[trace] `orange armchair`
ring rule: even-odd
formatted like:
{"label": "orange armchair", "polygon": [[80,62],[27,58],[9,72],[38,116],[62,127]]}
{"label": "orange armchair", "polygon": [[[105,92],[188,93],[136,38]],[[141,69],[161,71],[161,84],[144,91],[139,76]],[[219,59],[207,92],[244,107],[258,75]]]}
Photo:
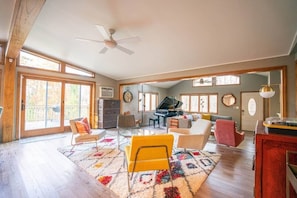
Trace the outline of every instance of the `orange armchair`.
{"label": "orange armchair", "polygon": [[[77,145],[81,143],[85,143],[94,142],[96,146],[97,152],[98,150],[97,141],[105,136],[106,132],[105,130],[91,129],[93,130],[91,130],[87,120],[86,118],[79,118],[75,119],[69,120],[72,133],[71,144],[73,146],[71,150]],[[86,123],[83,124],[88,125],[83,131],[80,131],[80,130],[77,126],[76,122],[81,122],[83,119]]]}
{"label": "orange armchair", "polygon": [[229,146],[237,147],[244,139],[245,134],[243,133],[245,132],[238,132],[236,129],[234,120],[229,120],[217,119],[216,122],[215,129],[215,133],[214,133],[216,140],[218,144],[223,144]]}

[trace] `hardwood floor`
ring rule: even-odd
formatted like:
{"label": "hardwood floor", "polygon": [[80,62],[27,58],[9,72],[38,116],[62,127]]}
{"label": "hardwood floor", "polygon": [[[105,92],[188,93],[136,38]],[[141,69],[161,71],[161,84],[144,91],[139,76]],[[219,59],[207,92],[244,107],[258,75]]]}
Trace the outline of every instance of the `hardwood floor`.
{"label": "hardwood floor", "polygon": [[[11,198],[37,198],[35,197],[50,198],[54,197],[61,198],[67,197],[76,198],[98,197],[111,198],[117,197],[115,195],[57,151],[57,148],[70,144],[71,133],[64,133],[64,134],[42,137],[32,138],[4,144],[0,144],[0,197]],[[233,148],[215,144],[214,138],[212,135],[204,150],[220,153],[222,154],[220,161],[216,167],[209,176],[195,196],[195,198],[201,198],[242,197],[246,198],[253,197],[254,177],[254,172],[252,169],[252,161],[254,153],[253,134],[247,132],[245,140],[238,148]]]}
{"label": "hardwood floor", "polygon": [[[211,151],[222,154],[220,161],[196,194],[194,198],[205,198],[209,197],[214,198],[249,198],[254,197],[254,171],[252,170],[253,164],[253,157],[255,151],[253,141],[253,132],[246,132],[245,140],[238,148],[234,148],[221,145],[215,145],[215,140],[209,141],[214,143],[207,143],[205,150]],[[209,138],[214,140],[214,137]]]}

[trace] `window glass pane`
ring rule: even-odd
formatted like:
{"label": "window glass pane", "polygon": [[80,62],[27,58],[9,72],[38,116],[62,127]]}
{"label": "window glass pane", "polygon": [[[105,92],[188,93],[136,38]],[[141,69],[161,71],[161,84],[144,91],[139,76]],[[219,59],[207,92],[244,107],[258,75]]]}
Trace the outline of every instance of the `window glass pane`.
{"label": "window glass pane", "polygon": [[256,104],[256,100],[254,98],[250,98],[248,102],[248,112],[250,116],[254,116],[256,113],[256,109],[257,105]]}
{"label": "window glass pane", "polygon": [[156,110],[158,103],[158,94],[154,93],[139,93],[139,99],[138,106],[139,104],[138,109],[140,111],[149,111]]}
{"label": "window glass pane", "polygon": [[156,94],[152,94],[151,97],[151,101],[152,99],[151,104],[151,110],[155,110],[157,106],[157,95]]}
{"label": "window glass pane", "polygon": [[210,95],[209,98],[209,112],[212,113],[217,113],[217,95]]}
{"label": "window glass pane", "polygon": [[237,76],[231,75],[228,75],[224,76],[220,76],[216,77],[216,85],[228,85],[235,84],[239,84],[240,78]]}
{"label": "window glass pane", "polygon": [[46,128],[59,127],[60,125],[60,115],[61,111],[60,106],[61,102],[61,83],[59,82],[46,81],[42,80],[26,79],[26,97],[25,102],[26,100],[25,107],[25,130],[29,130]]}
{"label": "window glass pane", "polygon": [[22,51],[20,53],[20,65],[22,66],[26,66],[36,68],[49,70],[56,71],[60,71],[60,64],[57,62],[51,61],[47,59],[39,57],[35,55]]}
{"label": "window glass pane", "polygon": [[[65,109],[64,120],[70,121],[68,120],[81,117],[85,117],[89,118],[90,106],[90,87],[89,85],[71,84],[67,83],[65,86],[65,105],[64,107]],[[65,123],[65,125],[69,125],[69,121],[68,123]]]}
{"label": "window glass pane", "polygon": [[181,100],[183,104],[182,106],[181,106],[183,111],[189,111],[189,101],[190,97],[187,95],[183,95],[181,96]]}
{"label": "window glass pane", "polygon": [[194,88],[196,86],[212,86],[212,77],[202,77],[204,78],[200,78],[193,80],[193,84]]}
{"label": "window glass pane", "polygon": [[138,109],[139,111],[143,111],[143,103],[144,105],[143,94],[141,93],[138,94],[139,100]]}
{"label": "window glass pane", "polygon": [[72,67],[67,65],[65,68],[65,72],[71,74],[82,75],[80,76],[94,77],[94,73],[90,72],[80,69]]}
{"label": "window glass pane", "polygon": [[199,104],[198,100],[198,96],[191,96],[191,104],[190,111],[193,112],[198,112],[198,104]]}
{"label": "window glass pane", "polygon": [[207,113],[208,111],[208,96],[200,96],[200,112],[204,112]]}
{"label": "window glass pane", "polygon": [[145,111],[149,111],[150,109],[150,94],[149,93],[145,93]]}
{"label": "window glass pane", "polygon": [[192,112],[211,113],[217,113],[217,103],[218,105],[217,97],[218,99],[217,94],[201,94],[203,95],[197,94],[191,94],[187,95],[183,94],[182,96],[181,94],[181,101],[183,102],[182,109],[182,110]]}

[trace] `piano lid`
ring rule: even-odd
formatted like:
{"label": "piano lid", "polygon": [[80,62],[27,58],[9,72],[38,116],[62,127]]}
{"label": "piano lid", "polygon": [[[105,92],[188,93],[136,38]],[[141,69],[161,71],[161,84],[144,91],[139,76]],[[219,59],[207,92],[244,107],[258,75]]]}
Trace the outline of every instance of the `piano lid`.
{"label": "piano lid", "polygon": [[175,99],[174,97],[170,96],[166,96],[161,102],[158,106],[157,109],[174,109],[178,108],[183,104],[182,102]]}

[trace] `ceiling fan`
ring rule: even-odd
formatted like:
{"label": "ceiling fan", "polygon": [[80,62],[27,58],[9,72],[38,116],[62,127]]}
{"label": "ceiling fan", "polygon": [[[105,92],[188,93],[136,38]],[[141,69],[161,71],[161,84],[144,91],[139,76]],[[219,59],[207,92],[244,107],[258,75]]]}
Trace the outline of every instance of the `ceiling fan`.
{"label": "ceiling fan", "polygon": [[108,33],[103,26],[97,25],[96,26],[97,28],[99,32],[100,32],[104,39],[103,41],[94,40],[90,39],[80,38],[75,38],[78,40],[93,42],[99,43],[103,43],[105,46],[101,49],[99,53],[103,54],[107,52],[108,49],[111,49],[116,48],[121,51],[125,53],[130,55],[134,53],[133,51],[124,47],[120,45],[119,44],[127,42],[138,41],[140,40],[139,37],[132,37],[121,39],[116,40],[113,38],[113,34],[116,32],[115,29],[110,28]]}

